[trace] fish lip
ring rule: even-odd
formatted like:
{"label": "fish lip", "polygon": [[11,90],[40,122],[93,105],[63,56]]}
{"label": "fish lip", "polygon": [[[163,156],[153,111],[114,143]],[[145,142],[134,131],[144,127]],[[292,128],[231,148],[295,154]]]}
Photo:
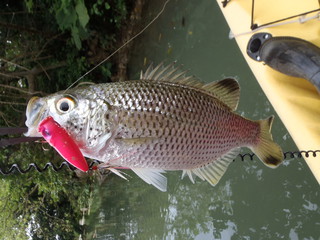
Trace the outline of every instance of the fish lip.
{"label": "fish lip", "polygon": [[26,120],[25,124],[28,128],[28,130],[24,135],[28,137],[41,137],[41,135],[38,131],[38,126],[41,121],[45,118],[47,114],[45,114],[46,110],[46,103],[42,98],[36,97],[32,97],[29,101],[27,106],[26,113],[27,120]]}

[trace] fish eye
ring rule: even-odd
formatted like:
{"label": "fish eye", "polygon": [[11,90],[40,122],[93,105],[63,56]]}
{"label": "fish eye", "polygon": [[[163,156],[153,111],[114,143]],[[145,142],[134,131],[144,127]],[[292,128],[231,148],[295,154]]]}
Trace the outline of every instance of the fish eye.
{"label": "fish eye", "polygon": [[61,113],[66,113],[70,111],[75,107],[75,103],[74,99],[73,99],[70,97],[64,97],[60,99],[59,99],[56,104],[56,106],[57,110]]}

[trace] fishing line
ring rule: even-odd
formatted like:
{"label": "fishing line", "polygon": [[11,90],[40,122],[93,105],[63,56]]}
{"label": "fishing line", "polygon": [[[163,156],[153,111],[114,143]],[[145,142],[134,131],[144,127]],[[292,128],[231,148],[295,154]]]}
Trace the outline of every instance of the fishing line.
{"label": "fishing line", "polygon": [[[75,172],[77,169],[65,161],[58,166],[51,162],[48,162],[42,167],[35,163],[30,163],[27,167],[23,168],[17,164],[13,164],[8,168],[4,169],[4,167],[0,167],[0,175],[10,175],[16,173],[25,174],[29,172],[34,171],[41,173],[45,172],[51,169],[55,172],[59,172],[65,169]],[[300,151],[292,151],[284,152],[284,159],[301,158],[315,157],[320,156],[320,150],[304,150]],[[235,160],[234,158],[234,162],[238,160],[244,161],[249,160],[253,161],[255,158],[258,159],[255,154],[251,153],[245,153],[243,154],[239,154]],[[89,165],[89,169],[92,171],[97,171],[97,166],[103,162],[97,160],[93,160]]]}
{"label": "fishing line", "polygon": [[64,91],[66,91],[72,87],[83,78],[90,73],[100,66],[108,60],[114,55],[131,42],[136,38],[142,34],[147,28],[157,20],[164,11],[166,7],[166,6],[170,1],[171,0],[166,0],[166,1],[163,6],[159,13],[139,32],[134,36],[126,42],[120,47],[107,57],[99,63],[84,74],[79,78]]}

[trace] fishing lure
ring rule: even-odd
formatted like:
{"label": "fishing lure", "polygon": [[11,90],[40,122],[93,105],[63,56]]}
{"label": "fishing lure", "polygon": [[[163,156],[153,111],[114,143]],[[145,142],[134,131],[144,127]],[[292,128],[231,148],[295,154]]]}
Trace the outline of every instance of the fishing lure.
{"label": "fishing lure", "polygon": [[78,146],[65,129],[58,124],[50,115],[42,121],[39,125],[38,130],[44,138],[52,147],[56,149],[61,156],[72,165],[77,168],[85,172],[89,170],[88,164]]}

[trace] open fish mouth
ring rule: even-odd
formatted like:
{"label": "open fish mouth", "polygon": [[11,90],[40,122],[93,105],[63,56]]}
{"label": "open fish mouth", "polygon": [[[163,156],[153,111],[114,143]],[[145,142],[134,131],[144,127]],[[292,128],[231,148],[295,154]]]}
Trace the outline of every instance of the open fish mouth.
{"label": "open fish mouth", "polygon": [[45,107],[45,101],[42,99],[38,97],[34,97],[29,100],[29,102],[27,106],[26,115],[27,119],[25,123],[28,128],[28,132],[24,134],[25,136],[30,137],[36,137],[40,136],[41,138],[41,134],[38,131],[38,126],[42,119],[43,120],[45,116],[43,114],[46,108]]}

